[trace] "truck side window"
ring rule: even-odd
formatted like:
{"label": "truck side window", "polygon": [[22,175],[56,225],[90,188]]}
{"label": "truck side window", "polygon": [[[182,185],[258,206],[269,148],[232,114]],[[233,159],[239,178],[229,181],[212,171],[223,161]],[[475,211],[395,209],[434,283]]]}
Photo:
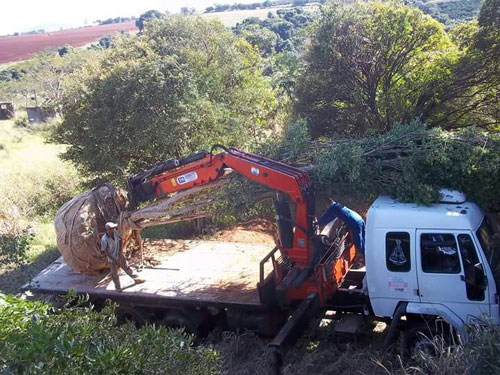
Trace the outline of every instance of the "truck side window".
{"label": "truck side window", "polygon": [[409,272],[411,268],[410,247],[410,237],[409,233],[405,232],[390,232],[386,234],[386,263],[388,271],[397,272]]}
{"label": "truck side window", "polygon": [[422,271],[428,273],[444,273],[453,274],[460,273],[461,269],[456,240],[454,234],[440,234],[427,233],[421,235],[420,241],[421,249]]}
{"label": "truck side window", "polygon": [[[479,272],[483,273],[474,244],[471,237],[467,234],[461,234],[457,236],[464,269],[464,275],[466,283],[466,288],[467,298],[470,300],[479,301],[483,301],[485,297],[484,288],[480,288],[476,283],[476,273]],[[475,270],[476,266],[481,268]]]}

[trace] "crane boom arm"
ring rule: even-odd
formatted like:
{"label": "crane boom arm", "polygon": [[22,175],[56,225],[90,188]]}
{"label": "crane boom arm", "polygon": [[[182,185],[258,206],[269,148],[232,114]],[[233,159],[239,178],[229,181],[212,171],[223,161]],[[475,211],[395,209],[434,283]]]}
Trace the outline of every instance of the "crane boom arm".
{"label": "crane boom arm", "polygon": [[[322,305],[334,293],[354,259],[354,248],[343,240],[335,242],[335,246],[327,246],[313,230],[313,219],[315,215],[314,189],[307,172],[299,168],[264,157],[215,144],[210,153],[205,151],[177,159],[169,159],[129,179],[128,184],[131,201],[144,202],[154,198],[163,198],[186,189],[211,184],[224,175],[227,170],[235,171],[247,179],[264,185],[279,192],[276,202],[276,206],[279,241],[275,249],[266,257],[266,261],[272,260],[274,278],[269,279],[273,286],[278,300],[285,304],[304,299],[312,293],[318,293]],[[290,208],[290,202],[296,206],[293,217]],[[222,152],[214,154],[214,148],[223,148]],[[261,284],[269,281],[261,280]],[[277,250],[280,255],[275,257]]]}
{"label": "crane boom arm", "polygon": [[[308,249],[308,242],[314,209],[312,198],[312,186],[307,172],[295,167],[268,158],[217,145],[212,148],[222,147],[224,151],[217,154],[205,152],[198,153],[178,161],[171,159],[130,179],[129,188],[133,200],[144,201],[154,197],[163,198],[173,193],[196,186],[206,185],[211,183],[224,175],[226,169],[230,169],[250,180],[264,185],[287,195],[296,206],[295,228],[294,248]],[[139,194],[144,190],[148,191],[148,194]]]}

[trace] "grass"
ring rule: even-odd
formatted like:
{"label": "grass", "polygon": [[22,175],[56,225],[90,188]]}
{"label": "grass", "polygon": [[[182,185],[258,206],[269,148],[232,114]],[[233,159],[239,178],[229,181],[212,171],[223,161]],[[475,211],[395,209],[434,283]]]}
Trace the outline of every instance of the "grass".
{"label": "grass", "polygon": [[22,173],[29,171],[51,168],[57,166],[61,163],[58,154],[64,150],[64,146],[51,144],[46,143],[43,131],[35,128],[29,128],[16,126],[13,120],[4,120],[0,122],[0,177],[15,173]]}
{"label": "grass", "polygon": [[45,141],[45,130],[39,126],[17,126],[13,120],[0,121],[0,189],[2,193],[0,197],[0,230],[7,228],[27,228],[34,236],[27,250],[25,261],[21,264],[0,267],[0,291],[11,293],[19,292],[21,286],[58,256],[55,231],[53,223],[53,214],[60,204],[75,194],[77,190],[78,178],[73,168],[65,162],[61,161],[58,155],[63,150],[63,146],[50,144]]}

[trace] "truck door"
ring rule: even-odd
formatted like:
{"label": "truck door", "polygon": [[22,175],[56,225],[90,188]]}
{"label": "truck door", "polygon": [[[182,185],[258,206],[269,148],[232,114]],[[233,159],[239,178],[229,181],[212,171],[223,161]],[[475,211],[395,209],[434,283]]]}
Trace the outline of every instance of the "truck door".
{"label": "truck door", "polygon": [[368,289],[372,306],[377,315],[391,317],[400,301],[419,302],[415,253],[415,229],[394,229],[378,228],[373,232],[374,236],[367,237],[366,261]]}
{"label": "truck door", "polygon": [[486,280],[483,266],[474,243],[471,233],[450,231],[424,230],[418,230],[417,237],[418,283],[421,302],[434,303],[444,305],[450,309],[468,323],[479,323],[478,319],[483,319],[490,316],[489,294],[487,290]]}

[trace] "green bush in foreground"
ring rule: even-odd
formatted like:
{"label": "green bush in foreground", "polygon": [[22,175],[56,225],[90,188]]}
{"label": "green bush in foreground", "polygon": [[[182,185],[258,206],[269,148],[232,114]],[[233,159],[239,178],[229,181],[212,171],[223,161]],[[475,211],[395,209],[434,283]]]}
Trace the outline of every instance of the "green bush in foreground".
{"label": "green bush in foreground", "polygon": [[43,303],[24,300],[16,297],[0,295],[0,372],[5,373],[42,374],[93,374],[97,373],[116,374],[212,374],[217,372],[218,356],[214,350],[206,347],[193,347],[191,337],[179,331],[148,325],[138,329],[130,324],[117,326],[112,306],[107,306],[100,313],[90,308],[63,308],[51,314],[49,305]]}

